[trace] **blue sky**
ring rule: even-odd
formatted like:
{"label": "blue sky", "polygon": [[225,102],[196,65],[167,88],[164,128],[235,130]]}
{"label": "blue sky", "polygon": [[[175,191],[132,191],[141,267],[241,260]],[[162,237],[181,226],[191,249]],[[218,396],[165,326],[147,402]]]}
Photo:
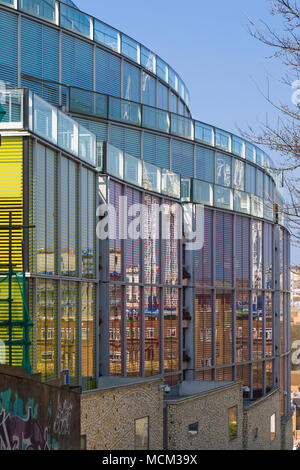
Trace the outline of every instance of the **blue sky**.
{"label": "blue sky", "polygon": [[[248,123],[255,126],[264,121],[276,122],[277,115],[274,110],[266,101],[261,92],[268,93],[275,102],[282,101],[290,104],[292,90],[280,83],[280,79],[287,71],[279,60],[269,58],[271,50],[252,38],[247,31],[247,16],[257,21],[262,20],[279,28],[281,23],[278,18],[269,16],[269,0],[217,0],[208,2],[204,0],[116,0],[110,1],[78,0],[74,1],[80,9],[102,20],[129,35],[157,53],[176,70],[185,82],[191,94],[191,112],[195,118],[238,134],[238,127],[246,130]],[[292,262],[300,262],[300,249],[292,249]],[[269,152],[274,161],[280,160],[280,156]]]}

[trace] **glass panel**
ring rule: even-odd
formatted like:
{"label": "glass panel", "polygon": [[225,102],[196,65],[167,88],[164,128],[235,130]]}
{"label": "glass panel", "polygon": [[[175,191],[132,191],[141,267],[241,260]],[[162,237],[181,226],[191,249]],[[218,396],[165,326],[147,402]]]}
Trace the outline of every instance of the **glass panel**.
{"label": "glass panel", "polygon": [[23,90],[0,90],[0,129],[19,129],[23,128]]}
{"label": "glass panel", "polygon": [[230,364],[232,361],[232,353],[233,349],[232,338],[232,294],[220,291],[216,295],[216,363],[221,365],[222,364]]}
{"label": "glass panel", "polygon": [[78,356],[77,352],[78,344],[79,319],[78,298],[78,283],[74,282],[62,281],[61,300],[61,370],[67,370],[69,373],[69,381],[70,385],[78,385]]}
{"label": "glass panel", "polygon": [[249,326],[249,294],[246,292],[237,291],[236,296],[236,362],[243,362],[249,360],[249,335],[250,331]]}
{"label": "glass panel", "polygon": [[214,203],[217,207],[221,207],[223,208],[232,210],[233,208],[233,194],[231,189],[227,188],[223,188],[219,186],[214,186]]}
{"label": "glass panel", "polygon": [[135,449],[138,450],[145,450],[149,449],[149,417],[145,417],[145,418],[136,419],[135,422]]}
{"label": "glass panel", "polygon": [[213,205],[213,187],[211,184],[197,180],[193,179],[193,202],[200,203],[208,205]]}
{"label": "glass panel", "polygon": [[161,169],[151,164],[144,162],[143,163],[143,188],[151,190],[157,192],[161,192]]}
{"label": "glass panel", "polygon": [[179,367],[179,293],[178,289],[165,288],[164,295],[164,372],[173,372],[178,371]]}
{"label": "glass panel", "polygon": [[274,219],[274,213],[273,204],[268,200],[264,200],[264,213],[263,217],[268,220],[273,221]]}
{"label": "glass panel", "polygon": [[80,34],[88,37],[92,39],[92,18],[79,11],[69,7],[61,3],[60,4],[60,25],[70,30]]}
{"label": "glass panel", "polygon": [[193,121],[190,119],[173,114],[171,114],[171,133],[179,136],[193,140],[194,136],[194,132]]}
{"label": "glass panel", "polygon": [[110,174],[120,179],[123,179],[123,152],[110,144],[107,143],[106,167],[106,171]]}
{"label": "glass panel", "polygon": [[16,6],[16,0],[0,0],[0,4],[1,3],[5,5],[9,5],[17,7]]}
{"label": "glass panel", "polygon": [[244,141],[240,138],[234,135],[233,134],[231,138],[232,140],[232,153],[243,157],[245,156],[244,149]]}
{"label": "glass panel", "polygon": [[151,106],[155,106],[156,104],[156,80],[148,74],[144,72],[142,72],[142,103]]}
{"label": "glass panel", "polygon": [[143,185],[142,184],[142,164],[141,160],[136,158],[132,156],[127,153],[125,153],[125,163],[124,178],[125,180],[139,186]]}
{"label": "glass panel", "polygon": [[237,406],[236,406],[229,409],[229,440],[233,440],[233,439],[237,438],[237,431],[238,433],[237,425]]}
{"label": "glass panel", "polygon": [[227,186],[231,186],[231,157],[218,153],[217,152],[216,159],[216,177],[215,182],[220,185]]}
{"label": "glass panel", "polygon": [[58,109],[58,145],[64,149],[78,156],[78,124],[72,119],[60,111]]}
{"label": "glass panel", "polygon": [[231,214],[218,211],[216,213],[216,286],[225,286],[229,287],[232,286],[233,280],[233,255],[234,257],[233,248],[233,218]]}
{"label": "glass panel", "polygon": [[141,110],[139,104],[130,102],[123,100],[117,98],[109,97],[109,119],[116,120],[122,122],[129,122],[136,125],[141,125]]}
{"label": "glass panel", "polygon": [[122,286],[118,285],[111,285],[109,288],[109,340],[110,350],[109,354],[110,358],[110,376],[120,376],[122,373],[122,310],[123,312],[122,303]]}
{"label": "glass panel", "polygon": [[253,269],[252,276],[252,287],[257,288],[262,288],[262,272],[263,268],[262,263],[262,221],[253,220],[252,223],[252,271]]}
{"label": "glass panel", "polygon": [[58,8],[57,3],[53,0],[46,0],[48,1],[40,0],[19,0],[19,9],[25,11],[30,14],[39,17],[56,24],[58,23]]}
{"label": "glass panel", "polygon": [[170,127],[170,122],[169,113],[165,112],[166,111],[159,110],[145,106],[142,107],[143,117],[143,127],[159,130],[163,132],[169,133]]}
{"label": "glass panel", "polygon": [[157,70],[156,72],[157,76],[164,80],[164,81],[168,83],[168,66],[163,60],[158,57],[157,57],[156,61],[157,65]]}
{"label": "glass panel", "polygon": [[81,172],[81,222],[82,224],[80,234],[81,232],[81,260],[82,276],[86,278],[95,278],[95,234],[96,234],[95,227],[96,222],[94,217],[96,208],[95,207],[95,174],[82,165]]}
{"label": "glass panel", "polygon": [[246,190],[248,193],[255,194],[256,190],[256,169],[254,166],[246,164]]}
{"label": "glass panel", "polygon": [[95,19],[94,22],[94,40],[99,43],[104,45],[109,48],[117,52],[120,52],[120,33],[116,30],[109,26]]}
{"label": "glass panel", "polygon": [[244,191],[245,187],[245,164],[239,160],[235,159],[233,159],[233,186],[237,189]]}
{"label": "glass panel", "polygon": [[37,280],[36,289],[36,343],[36,370],[41,373],[43,380],[49,380],[57,378],[58,371],[57,354],[58,337],[57,330],[57,312],[58,306],[57,285],[56,281],[46,280]]}
{"label": "glass panel", "polygon": [[79,124],[78,128],[79,138],[79,149],[78,154],[79,158],[96,167],[96,138],[94,134],[93,134],[85,128]]}
{"label": "glass panel", "polygon": [[257,217],[263,218],[264,214],[264,206],[263,201],[262,199],[255,196],[251,196],[251,214]]}
{"label": "glass panel", "polygon": [[266,357],[272,357],[273,355],[273,294],[270,292],[266,292],[265,295],[265,304],[266,326],[266,330],[265,334],[266,338],[266,351],[265,353]]}
{"label": "glass panel", "polygon": [[181,179],[181,201],[184,202],[190,202],[191,200],[191,179],[189,178],[183,178],[185,179]]}
{"label": "glass panel", "polygon": [[57,143],[57,109],[49,104],[45,101],[40,98],[36,95],[34,95],[34,101],[33,99],[34,107],[34,132],[39,135],[45,138],[45,139],[54,143]]}
{"label": "glass panel", "polygon": [[235,190],[237,191],[234,191],[234,210],[248,214],[250,214],[250,198],[249,194],[239,191]]}
{"label": "glass panel", "polygon": [[156,62],[155,58],[156,56],[151,51],[147,49],[143,46],[141,46],[141,65],[150,71],[154,73],[156,73]]}
{"label": "glass panel", "polygon": [[203,291],[197,288],[195,298],[195,340],[196,368],[212,367],[212,296],[210,291]]}
{"label": "glass panel", "polygon": [[101,117],[106,118],[107,116],[107,97],[104,95],[72,87],[70,89],[70,111],[76,113],[85,114],[89,116]]}
{"label": "glass panel", "polygon": [[174,70],[170,67],[169,66],[169,71],[168,75],[169,83],[170,87],[177,91],[178,89],[178,78]]}
{"label": "glass panel", "polygon": [[162,83],[158,82],[157,87],[157,107],[161,109],[163,109],[167,111],[169,108],[169,103],[168,98],[169,92],[168,88],[164,85]]}
{"label": "glass panel", "polygon": [[162,193],[178,199],[180,198],[180,179],[179,175],[176,174],[170,171],[171,170],[162,169]]}
{"label": "glass panel", "polygon": [[95,388],[95,374],[96,370],[95,357],[95,350],[96,346],[95,341],[96,298],[96,293],[94,283],[82,283],[81,313],[81,339],[82,343],[81,347],[82,351],[81,350],[82,359],[81,357],[82,371],[82,385],[84,390],[87,390]]}
{"label": "glass panel", "polygon": [[145,335],[145,375],[149,376],[158,374],[160,370],[160,308],[161,303],[160,298],[160,290],[155,287],[145,287],[144,292],[144,301]]}
{"label": "glass panel", "polygon": [[122,54],[130,58],[139,64],[140,60],[140,47],[137,42],[136,42],[127,36],[122,34]]}
{"label": "glass panel", "polygon": [[245,288],[249,287],[250,281],[250,265],[249,261],[250,255],[250,219],[245,217],[236,216],[235,239],[235,253],[234,260],[235,258],[236,280],[236,286],[240,288]]}
{"label": "glass panel", "polygon": [[255,146],[247,142],[245,144],[245,153],[246,159],[254,163],[256,162],[256,157]]}
{"label": "glass panel", "polygon": [[230,134],[227,133],[218,129],[215,129],[215,146],[223,149],[226,150],[230,151]]}
{"label": "glass panel", "polygon": [[140,70],[135,65],[130,64],[126,61],[124,61],[123,66],[123,98],[127,100],[135,101],[136,102],[140,102]]}
{"label": "glass panel", "polygon": [[[115,237],[109,239],[109,268],[110,278],[113,282],[115,280],[119,281],[122,280],[123,276],[122,261],[122,247],[119,230],[119,224],[116,224]],[[121,209],[120,204],[120,198],[122,194],[122,188],[121,184],[117,183],[110,179],[109,184],[109,203],[112,204],[115,209],[116,213],[120,214]],[[123,310],[121,300],[120,301],[120,309]]]}
{"label": "glass panel", "polygon": [[213,135],[214,137],[213,127],[203,124],[197,121],[195,121],[195,140],[206,143],[210,145],[213,145]]}
{"label": "glass panel", "polygon": [[[141,296],[140,294],[141,290],[139,286],[127,286],[126,289],[126,360],[127,376],[140,376],[140,353],[141,349],[140,338],[141,316]],[[135,268],[132,264],[131,271]]]}
{"label": "glass panel", "polygon": [[261,166],[265,165],[264,164],[264,152],[260,150],[260,149],[256,147],[256,163]]}

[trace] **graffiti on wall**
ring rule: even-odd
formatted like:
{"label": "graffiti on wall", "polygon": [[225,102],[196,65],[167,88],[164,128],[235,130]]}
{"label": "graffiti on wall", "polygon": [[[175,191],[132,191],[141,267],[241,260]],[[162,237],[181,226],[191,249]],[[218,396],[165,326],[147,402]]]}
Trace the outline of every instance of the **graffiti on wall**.
{"label": "graffiti on wall", "polygon": [[28,407],[28,413],[26,419],[18,416],[12,416],[4,410],[0,414],[0,450],[49,450],[48,439],[48,431],[47,427],[43,430],[37,419],[33,416],[31,407]]}
{"label": "graffiti on wall", "polygon": [[19,397],[17,393],[12,398],[12,392],[10,388],[5,391],[0,393],[0,450],[42,450],[59,449],[59,444],[55,439],[50,437],[51,431],[50,423],[52,411],[52,402],[48,407],[48,422],[46,426],[42,426],[38,418],[38,404],[35,403],[34,398],[29,398],[24,405],[23,399]]}
{"label": "graffiti on wall", "polygon": [[63,405],[59,402],[57,409],[56,417],[54,423],[53,429],[55,434],[61,435],[64,436],[70,434],[70,425],[72,409],[72,403],[68,404],[66,400],[65,400],[63,404]]}

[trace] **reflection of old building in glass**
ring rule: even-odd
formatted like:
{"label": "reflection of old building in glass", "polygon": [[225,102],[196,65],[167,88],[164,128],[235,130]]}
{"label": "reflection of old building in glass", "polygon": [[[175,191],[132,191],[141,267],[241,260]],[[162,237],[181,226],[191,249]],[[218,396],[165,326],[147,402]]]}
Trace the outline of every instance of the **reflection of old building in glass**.
{"label": "reflection of old building in glass", "polygon": [[[282,200],[281,182],[269,157],[257,147],[234,135],[191,118],[189,92],[178,74],[158,56],[126,35],[64,3],[54,0],[47,0],[47,8],[38,8],[42,0],[18,1],[0,0],[0,39],[3,52],[0,56],[0,78],[6,84],[7,92],[1,91],[1,103],[6,113],[0,124],[2,143],[0,147],[0,213],[2,221],[7,221],[7,207],[13,211],[13,220],[35,225],[34,230],[24,233],[23,253],[20,233],[16,234],[14,256],[17,270],[27,272],[27,300],[33,323],[30,350],[32,370],[41,372],[44,380],[57,377],[60,371],[67,370],[72,383],[87,389],[95,388],[101,376],[128,377],[153,377],[161,374],[167,384],[173,385],[183,380],[216,381],[242,381],[245,400],[264,397],[277,388],[281,389],[281,415],[287,417],[290,412],[289,387],[290,353],[289,324],[289,233],[278,207]],[[99,241],[96,236],[96,208],[102,201],[114,206],[117,222],[124,218],[128,227],[135,218],[129,212],[133,204],[143,204],[147,215],[143,239],[126,237],[117,223],[114,238]],[[185,203],[204,205],[204,246],[191,252],[186,249],[186,239],[176,239],[177,214],[172,205]],[[17,333],[0,326],[0,339],[13,347],[15,363],[22,364],[22,332],[19,323]],[[163,209],[170,219],[170,238],[163,238]],[[7,310],[0,304],[0,320],[7,320]],[[155,208],[164,205],[157,220],[152,217]],[[120,196],[126,196],[126,204],[121,204]]]}

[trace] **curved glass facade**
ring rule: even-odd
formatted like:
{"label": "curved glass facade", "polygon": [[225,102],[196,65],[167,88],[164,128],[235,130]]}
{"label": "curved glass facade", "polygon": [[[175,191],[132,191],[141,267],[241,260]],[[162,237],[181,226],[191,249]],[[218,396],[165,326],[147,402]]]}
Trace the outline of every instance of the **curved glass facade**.
{"label": "curved glass facade", "polygon": [[[38,229],[32,245],[33,272],[37,299],[32,304],[40,330],[46,328],[45,305],[49,311],[50,324],[60,321],[61,336],[40,337],[35,367],[48,378],[67,368],[74,383],[89,384],[98,374],[120,376],[154,376],[163,373],[167,383],[173,384],[181,380],[242,380],[245,398],[257,399],[277,387],[282,389],[282,414],[288,414],[290,405],[288,394],[290,350],[289,326],[289,233],[279,209],[282,199],[281,181],[270,158],[256,146],[231,133],[192,119],[189,110],[189,93],[179,75],[157,55],[128,36],[69,5],[52,0],[0,0],[0,41],[4,45],[0,60],[0,78],[8,88],[30,88],[34,111],[29,124],[30,131],[61,149],[62,157],[47,149],[47,158],[37,158],[46,151],[35,146],[37,180],[34,196],[40,201],[36,215]],[[95,240],[96,206],[100,201],[108,203],[130,224],[129,205],[142,203],[150,213],[153,205],[165,204],[173,218],[170,238],[164,241],[159,222],[157,239],[127,240],[119,233],[107,243]],[[191,254],[186,248],[185,241],[174,238],[175,216],[171,208],[174,203],[203,204],[204,246]],[[2,98],[2,105],[7,111],[0,128],[10,130],[10,122],[22,129],[22,99],[17,107],[13,92]],[[57,354],[47,360],[47,343],[55,345]],[[93,192],[96,167],[98,172],[97,196]],[[120,205],[121,196],[127,196],[127,209]],[[81,338],[79,354],[73,334]],[[60,207],[61,218],[50,217]]]}

